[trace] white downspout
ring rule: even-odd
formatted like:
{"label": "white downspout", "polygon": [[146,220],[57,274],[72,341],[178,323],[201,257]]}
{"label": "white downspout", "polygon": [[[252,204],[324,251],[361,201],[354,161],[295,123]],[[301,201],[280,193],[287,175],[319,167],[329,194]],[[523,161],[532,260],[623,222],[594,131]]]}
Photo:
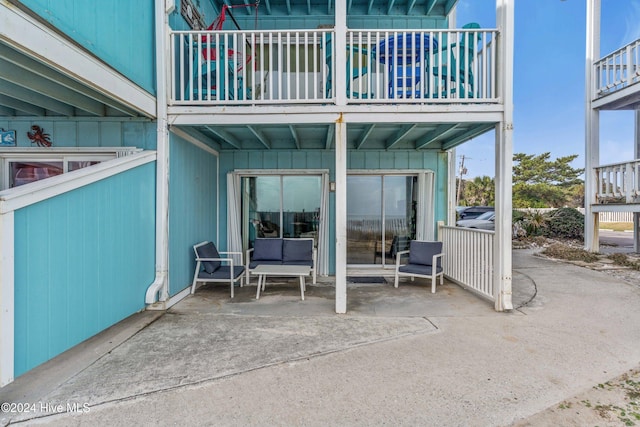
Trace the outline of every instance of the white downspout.
{"label": "white downspout", "polygon": [[[169,166],[168,162],[169,140],[167,99],[167,84],[166,71],[168,52],[165,30],[168,26],[167,4],[166,0],[155,0],[155,29],[156,51],[156,80],[157,94],[156,98],[157,124],[156,198],[156,275],[154,281],[147,290],[144,303],[151,304],[146,309],[164,309],[169,295],[168,288],[168,225],[169,183],[168,178]],[[156,294],[158,294],[158,304],[154,304],[156,300]]]}

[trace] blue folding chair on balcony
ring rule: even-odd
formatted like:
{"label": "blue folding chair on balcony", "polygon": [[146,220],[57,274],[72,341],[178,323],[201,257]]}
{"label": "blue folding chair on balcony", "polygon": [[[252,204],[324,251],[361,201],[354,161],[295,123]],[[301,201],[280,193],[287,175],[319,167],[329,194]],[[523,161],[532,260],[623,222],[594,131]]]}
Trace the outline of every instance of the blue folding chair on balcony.
{"label": "blue folding chair on balcony", "polygon": [[[443,98],[449,97],[457,93],[459,98],[473,98],[475,93],[474,86],[474,63],[476,55],[476,44],[481,41],[482,34],[478,32],[470,31],[472,32],[464,32],[459,42],[455,42],[442,47],[442,53],[434,54],[434,64],[432,69],[434,76],[439,77],[441,84],[438,91]],[[476,23],[468,23],[461,28],[466,29],[479,29],[480,25]],[[438,63],[441,57],[442,63]]]}
{"label": "blue folding chair on balcony", "polygon": [[[352,82],[368,74],[369,70],[369,65],[375,62],[374,54],[367,49],[356,46],[351,46],[347,45],[346,50],[346,72],[347,80],[346,85],[347,97],[358,99],[367,99],[374,95],[367,93],[363,93],[359,91],[352,90]],[[326,39],[325,48],[325,59],[328,69],[327,78],[325,86],[325,97],[328,98],[333,94],[333,51],[331,34],[328,34]],[[352,57],[354,60],[352,64]]]}
{"label": "blue folding chair on balcony", "polygon": [[196,42],[193,47],[199,54],[194,54],[192,78],[187,86],[185,99],[202,100],[222,100],[245,99],[245,92],[242,74],[243,67],[251,61],[251,56],[247,55],[244,59],[241,53],[232,49],[225,49],[224,44],[207,43],[203,41],[199,46]]}

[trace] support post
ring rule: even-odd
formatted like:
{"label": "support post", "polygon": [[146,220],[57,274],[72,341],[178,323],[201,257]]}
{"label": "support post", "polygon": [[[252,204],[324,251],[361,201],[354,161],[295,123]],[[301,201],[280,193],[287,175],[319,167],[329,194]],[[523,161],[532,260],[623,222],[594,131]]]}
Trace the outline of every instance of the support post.
{"label": "support post", "polygon": [[[635,145],[634,146],[634,159],[640,158],[640,109],[636,109],[634,116],[635,121],[634,134]],[[640,251],[640,213],[634,212],[633,214],[634,252],[637,253]],[[638,184],[638,178],[636,175],[635,179]],[[636,168],[636,172],[638,172]]]}
{"label": "support post", "polygon": [[495,311],[512,310],[512,180],[513,136],[513,72],[514,0],[497,0],[497,20],[500,30],[500,36],[498,61],[498,69],[503,73],[500,83],[499,89],[504,108],[503,119],[496,127],[495,151],[496,155],[495,168],[495,191],[496,195],[495,206],[496,214],[494,256]]}
{"label": "support post", "polygon": [[594,90],[594,82],[593,63],[599,55],[600,45],[600,0],[587,0],[586,50],[585,81],[586,112],[585,147],[585,217],[584,242],[585,250],[599,252],[599,237],[598,214],[593,212],[593,206],[596,202],[597,188],[597,180],[594,168],[599,165],[599,111],[594,109],[592,105]]}
{"label": "support post", "polygon": [[342,119],[342,114],[335,124],[335,179],[336,183],[335,200],[336,221],[335,226],[336,239],[335,243],[336,271],[335,275],[336,287],[336,313],[346,313],[347,305],[347,209],[347,171],[346,124]]}

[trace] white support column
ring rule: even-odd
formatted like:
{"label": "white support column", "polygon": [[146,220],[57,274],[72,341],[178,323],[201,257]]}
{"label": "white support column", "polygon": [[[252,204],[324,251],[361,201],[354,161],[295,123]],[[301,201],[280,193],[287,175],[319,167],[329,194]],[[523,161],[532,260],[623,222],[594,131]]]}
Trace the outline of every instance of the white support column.
{"label": "white support column", "polygon": [[456,196],[457,186],[456,163],[456,149],[452,149],[447,152],[448,156],[447,162],[448,172],[448,177],[447,206],[447,225],[451,226],[455,225],[456,219]]}
{"label": "white support column", "polygon": [[588,0],[586,15],[587,20],[586,29],[586,53],[585,76],[586,118],[585,141],[585,226],[584,234],[585,250],[599,252],[599,223],[598,214],[593,212],[592,207],[596,202],[597,182],[594,168],[599,165],[599,111],[594,109],[592,105],[594,82],[593,63],[599,57],[600,43],[600,0]]}
{"label": "white support column", "polygon": [[14,380],[14,318],[15,314],[14,307],[14,212],[10,211],[0,215],[0,326],[0,388]]}
{"label": "white support column", "polygon": [[[336,313],[342,314],[347,312],[347,253],[346,249],[347,243],[347,126],[341,113],[335,125],[335,179],[336,183],[335,200],[335,215],[336,219],[335,228],[336,237],[335,244],[336,270],[335,274],[336,286]],[[346,19],[347,13],[346,0],[336,0],[335,5],[335,66],[333,82],[335,86],[336,101],[337,105],[346,105],[346,75],[342,71],[346,70],[346,55],[338,53],[346,51]]]}
{"label": "white support column", "polygon": [[496,197],[495,204],[496,214],[494,256],[495,310],[500,311],[512,309],[512,170],[513,146],[513,55],[514,25],[514,0],[497,0],[497,21],[500,32],[498,67],[500,78],[499,89],[504,108],[503,121],[496,126],[496,134],[495,189]]}
{"label": "white support column", "polygon": [[346,313],[347,305],[347,150],[346,141],[347,132],[346,125],[341,115],[335,126],[335,178],[336,182],[335,201],[335,231],[336,235],[335,242],[336,272],[335,271],[336,291],[336,313]]}
{"label": "white support column", "polygon": [[[634,159],[640,158],[640,110],[636,109],[634,117],[635,118],[634,137],[635,141],[634,150]],[[640,249],[640,213],[633,213],[634,233],[634,252],[638,253]]]}
{"label": "white support column", "polygon": [[346,23],[347,13],[346,0],[336,0],[335,5],[335,68],[333,71],[333,84],[335,87],[336,104],[340,106],[346,105],[347,101],[346,84],[346,78],[350,78],[345,74],[346,66],[346,55],[343,53],[346,52],[347,22]]}

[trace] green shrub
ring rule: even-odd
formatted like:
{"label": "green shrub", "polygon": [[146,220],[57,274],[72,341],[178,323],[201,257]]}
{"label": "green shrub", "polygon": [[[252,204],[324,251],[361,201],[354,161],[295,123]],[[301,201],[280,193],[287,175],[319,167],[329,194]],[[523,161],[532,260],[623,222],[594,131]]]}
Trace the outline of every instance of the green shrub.
{"label": "green shrub", "polygon": [[561,208],[544,214],[546,221],[545,225],[541,228],[541,232],[545,237],[552,238],[584,239],[584,215],[574,208]]}

